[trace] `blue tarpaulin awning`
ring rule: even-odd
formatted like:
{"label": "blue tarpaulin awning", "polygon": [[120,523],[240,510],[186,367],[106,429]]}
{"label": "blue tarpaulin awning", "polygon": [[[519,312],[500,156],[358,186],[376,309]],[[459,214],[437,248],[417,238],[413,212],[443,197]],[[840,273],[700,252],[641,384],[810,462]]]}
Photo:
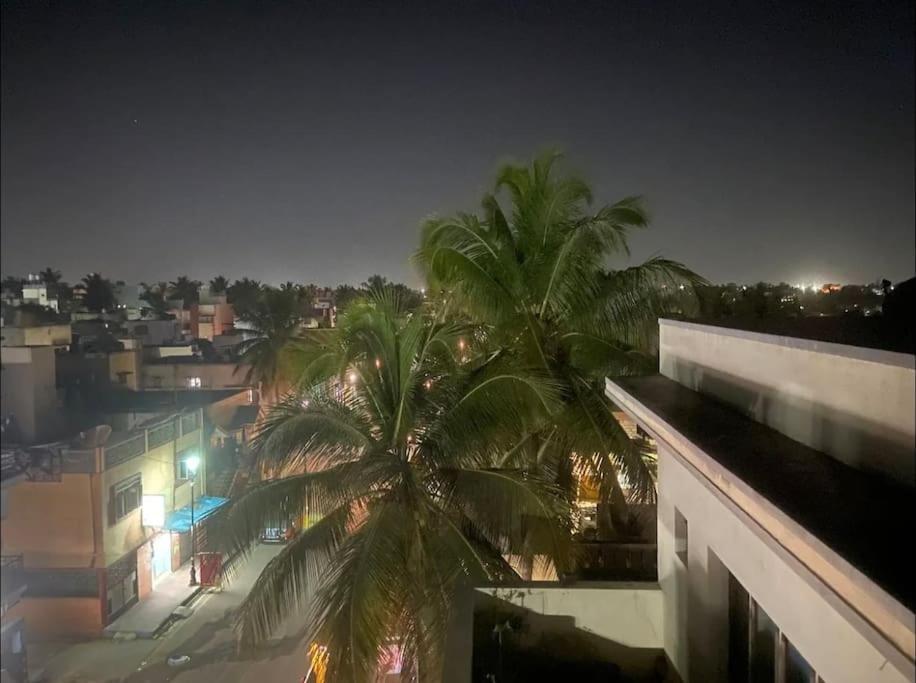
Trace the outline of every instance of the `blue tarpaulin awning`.
{"label": "blue tarpaulin awning", "polygon": [[[209,496],[203,496],[194,500],[194,525],[198,524],[212,514],[218,509],[229,502],[228,498]],[[189,532],[191,525],[191,506],[185,506],[169,514],[163,528],[170,531],[181,533]]]}

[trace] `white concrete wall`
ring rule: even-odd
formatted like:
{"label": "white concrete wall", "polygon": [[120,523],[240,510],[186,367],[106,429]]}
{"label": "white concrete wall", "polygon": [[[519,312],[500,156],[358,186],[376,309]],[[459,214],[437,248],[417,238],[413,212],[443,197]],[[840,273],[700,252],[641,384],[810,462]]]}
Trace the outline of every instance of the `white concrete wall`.
{"label": "white concrete wall", "polygon": [[663,648],[662,633],[663,606],[661,590],[655,585],[641,586],[637,584],[596,584],[594,588],[582,583],[573,587],[548,587],[535,585],[516,588],[477,588],[481,592],[544,615],[573,616],[577,628],[629,647],[638,648]]}
{"label": "white concrete wall", "polygon": [[[658,527],[659,581],[663,595],[665,651],[686,681],[725,681],[727,669],[727,571],[734,575],[826,682],[835,683],[900,683],[914,680],[913,665],[881,636],[723,496],[692,471],[664,444],[659,445]],[[674,527],[675,507],[688,521],[688,548],[687,567],[674,553]]]}
{"label": "white concrete wall", "polygon": [[916,362],[911,355],[671,321],[660,320],[660,373],[688,387],[720,399],[756,420],[855,467],[881,472],[912,486],[916,480],[916,459],[914,455],[916,432]]}

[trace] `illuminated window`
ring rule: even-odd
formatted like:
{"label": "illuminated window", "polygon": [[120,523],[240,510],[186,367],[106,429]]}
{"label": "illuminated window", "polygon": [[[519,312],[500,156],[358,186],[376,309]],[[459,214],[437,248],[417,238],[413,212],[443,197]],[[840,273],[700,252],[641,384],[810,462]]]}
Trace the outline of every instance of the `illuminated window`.
{"label": "illuminated window", "polygon": [[200,377],[187,377],[187,386],[192,389],[201,388],[202,385],[202,381]]}

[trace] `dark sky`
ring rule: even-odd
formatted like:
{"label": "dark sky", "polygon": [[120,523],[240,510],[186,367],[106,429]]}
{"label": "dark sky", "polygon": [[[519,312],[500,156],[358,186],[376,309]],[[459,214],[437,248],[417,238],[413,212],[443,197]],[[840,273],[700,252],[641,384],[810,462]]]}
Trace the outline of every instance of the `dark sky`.
{"label": "dark sky", "polygon": [[474,209],[501,161],[528,158],[548,146],[565,149],[569,166],[587,176],[601,202],[637,192],[648,197],[653,226],[633,239],[633,258],[662,254],[685,262],[713,281],[869,281],[879,277],[901,280],[914,274],[914,3],[821,1],[697,3],[685,2],[350,2],[109,2],[2,2],[2,271],[13,275],[55,264],[72,281],[90,269],[128,281],[171,279],[179,273],[323,282],[359,281],[374,272],[415,282],[407,257],[416,246],[419,220],[430,214]]}

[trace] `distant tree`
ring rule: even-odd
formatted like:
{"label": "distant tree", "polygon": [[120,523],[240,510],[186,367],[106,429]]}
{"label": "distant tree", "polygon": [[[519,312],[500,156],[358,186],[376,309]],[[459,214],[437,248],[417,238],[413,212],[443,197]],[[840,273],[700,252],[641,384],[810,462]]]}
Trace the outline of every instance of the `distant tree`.
{"label": "distant tree", "polygon": [[334,296],[335,304],[339,311],[343,311],[353,302],[359,299],[363,296],[363,292],[359,289],[348,284],[341,284],[334,291]]}
{"label": "distant tree", "polygon": [[147,304],[144,308],[144,313],[152,313],[158,318],[163,318],[167,315],[169,308],[167,299],[168,283],[164,282],[160,282],[152,285],[145,283],[141,283],[142,291],[139,298]]}
{"label": "distant tree", "polygon": [[97,273],[90,273],[81,279],[86,291],[83,302],[86,308],[92,312],[100,312],[113,310],[116,304],[113,286],[110,280],[106,279]]}
{"label": "distant tree", "polygon": [[212,294],[222,294],[226,292],[229,282],[227,278],[222,275],[217,275],[209,281],[209,289]]}
{"label": "distant tree", "polygon": [[169,283],[169,297],[173,299],[181,299],[183,303],[184,308],[188,308],[192,304],[199,302],[199,291],[202,284],[200,281],[194,280],[185,275],[181,275],[176,280]]}
{"label": "distant tree", "polygon": [[55,269],[49,266],[39,273],[42,282],[48,285],[54,285],[61,281],[62,275],[61,271]]}
{"label": "distant tree", "polygon": [[8,291],[12,293],[16,296],[21,296],[23,283],[23,278],[16,276],[5,276],[0,284],[0,285],[4,291]]}
{"label": "distant tree", "polygon": [[54,290],[56,294],[58,301],[59,310],[63,312],[69,309],[73,299],[73,289],[66,281],[59,281],[54,286]]}
{"label": "distant tree", "polygon": [[288,347],[296,338],[304,318],[299,292],[295,287],[282,286],[278,289],[267,287],[260,290],[259,301],[247,311],[247,320],[252,324],[257,336],[242,343],[239,348],[240,364],[246,364],[250,367],[245,381],[258,383],[262,393],[270,396],[275,403],[282,393],[279,385],[281,366]]}
{"label": "distant tree", "polygon": [[261,282],[246,277],[236,281],[226,289],[227,297],[228,302],[233,306],[236,316],[243,320],[250,320],[254,314],[260,299],[263,287]]}

